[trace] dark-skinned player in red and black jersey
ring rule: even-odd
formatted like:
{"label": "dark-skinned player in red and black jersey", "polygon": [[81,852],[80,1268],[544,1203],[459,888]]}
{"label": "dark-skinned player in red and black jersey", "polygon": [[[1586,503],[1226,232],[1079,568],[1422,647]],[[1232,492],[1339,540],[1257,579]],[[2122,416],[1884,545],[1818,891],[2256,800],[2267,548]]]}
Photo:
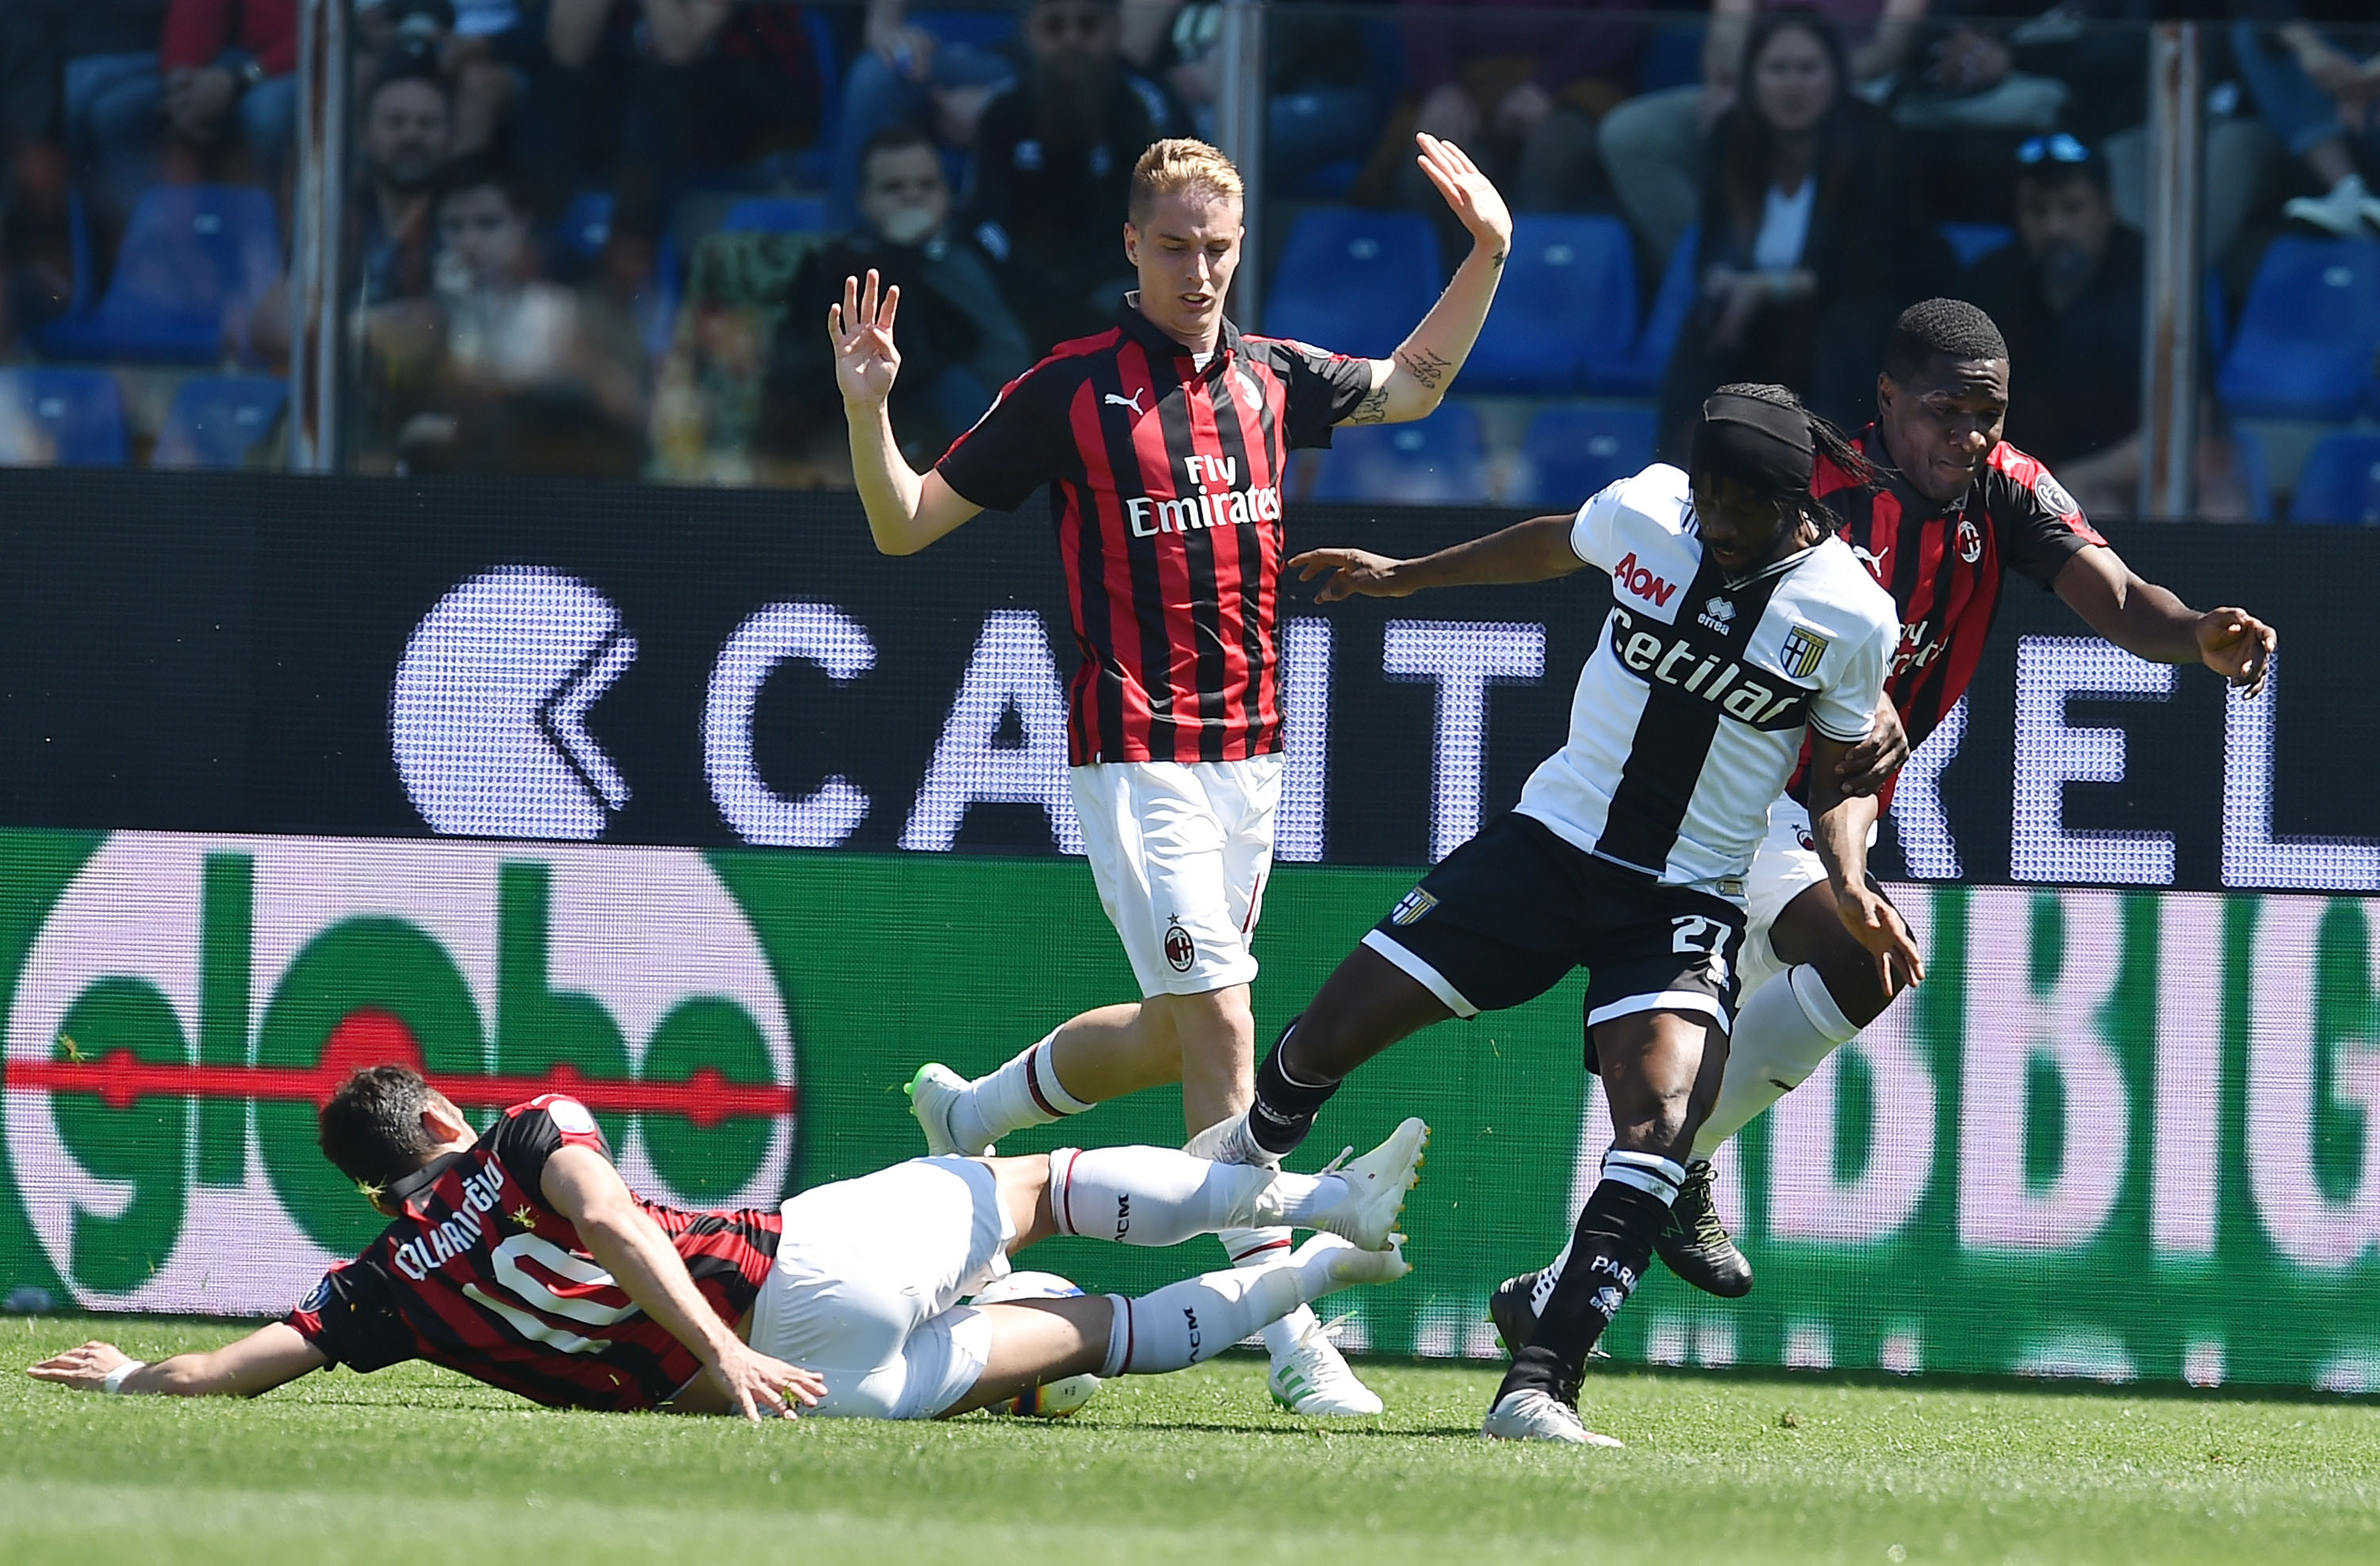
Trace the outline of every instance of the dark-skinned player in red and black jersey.
{"label": "dark-skinned player in red and black jersey", "polygon": [[[1897,321],[1877,382],[1878,418],[1855,441],[1883,481],[1874,490],[1822,463],[1812,491],[1842,522],[1841,535],[1898,604],[1903,633],[1885,689],[1913,748],[1955,710],[1973,676],[2010,570],[2060,597],[2101,637],[2149,662],[2201,663],[2252,696],[2260,691],[2277,639],[2272,628],[2235,606],[2197,612],[2131,570],[2044,465],[2001,440],[2013,370],[2003,337],[1987,314],[1969,302],[1937,297],[1912,306]],[[1887,1009],[1904,984],[1846,930],[1812,846],[1802,775],[1778,802],[1744,888],[1751,922],[1740,964],[1742,1001],[1718,1101],[1695,1135],[1687,1180],[1656,1249],[1676,1274],[1713,1294],[1736,1298],[1752,1288],[1752,1269],[1719,1220],[1711,1197],[1711,1155]],[[1550,1294],[1562,1262],[1500,1285],[1489,1305],[1507,1343],[1526,1342],[1530,1317]],[[1906,747],[1844,785],[1850,793],[1886,793]]]}
{"label": "dark-skinned player in red and black jersey", "polygon": [[[892,333],[898,294],[852,278],[830,320],[859,490],[876,542],[887,554],[915,553],[988,508],[1013,509],[1047,484],[1081,661],[1070,692],[1070,783],[1095,884],[1134,967],[1144,999],[1078,1015],[975,1082],[929,1062],[910,1086],[929,1151],[978,1154],[1014,1132],[1146,1087],[1180,1082],[1190,1133],[1232,1118],[1252,1100],[1254,1052],[1251,941],[1270,862],[1282,761],[1278,631],[1284,467],[1291,449],[1327,445],[1335,426],[1417,420],[1434,411],[1474,344],[1494,296],[1512,226],[1493,184],[1453,145],[1420,136],[1418,164],[1475,240],[1441,297],[1389,358],[1370,359],[1239,332],[1222,312],[1242,252],[1244,188],[1237,170],[1215,148],[1186,139],[1156,142],[1136,163],[1123,244],[1139,281],[1111,331],[1063,344],[1013,384],[929,473],[914,472],[895,446],[885,401],[900,365]],[[1268,1331],[1273,1397],[1301,1414],[1372,1414],[1381,1409],[1306,1312]],[[1234,1260],[1255,1263],[1290,1244],[1281,1231],[1224,1235]]]}
{"label": "dark-skinned player in red and black jersey", "polygon": [[[358,1257],[334,1266],[288,1316],[218,1350],[140,1363],[106,1342],[86,1342],[29,1368],[34,1378],[103,1393],[252,1396],[334,1363],[362,1373],[420,1358],[543,1404],[597,1410],[927,1419],[1002,1403],[1040,1385],[1078,1376],[1165,1373],[1206,1359],[1315,1297],[1408,1272],[1391,1227],[1414,1180],[1423,1127],[1412,1120],[1376,1152],[1321,1177],[1212,1164],[1171,1148],[1121,1147],[1006,1159],[927,1158],[804,1191],[772,1210],[682,1211],[638,1200],[621,1179],[592,1114],[574,1099],[550,1094],[504,1111],[485,1134],[409,1067],[387,1064],[354,1072],[321,1111],[322,1148],[392,1222]],[[1009,1253],[1056,1233],[1159,1246],[1257,1221],[1321,1230],[1294,1254],[1172,1283],[1143,1296],[1089,1295],[962,1304],[1007,1273]]]}

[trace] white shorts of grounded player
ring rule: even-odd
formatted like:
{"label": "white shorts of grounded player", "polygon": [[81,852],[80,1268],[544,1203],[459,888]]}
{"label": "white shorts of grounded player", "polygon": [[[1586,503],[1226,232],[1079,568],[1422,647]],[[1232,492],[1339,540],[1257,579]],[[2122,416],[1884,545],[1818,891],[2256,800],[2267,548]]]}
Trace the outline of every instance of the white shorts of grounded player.
{"label": "white shorts of grounded player", "polygon": [[1233,761],[1099,763],[1071,769],[1070,778],[1090,866],[1103,907],[1121,938],[1144,995],[1202,993],[1252,981],[1258,968],[1249,949],[1270,868],[1284,758],[1277,754]]}
{"label": "white shorts of grounded player", "polygon": [[[1804,805],[1782,795],[1770,805],[1767,829],[1743,880],[1747,928],[1738,964],[1738,1007],[1763,983],[1790,967],[1778,957],[1771,940],[1771,928],[1786,908],[1807,888],[1827,883],[1826,871],[1815,846],[1811,819]],[[1872,827],[1869,839],[1872,848],[1877,833]]]}
{"label": "white shorts of grounded player", "polygon": [[1010,1270],[1005,1252],[1015,1230],[989,1166],[947,1156],[912,1159],[863,1178],[816,1187],[785,1201],[778,1256],[754,1305],[749,1343],[761,1354],[818,1372],[827,1390],[810,1416],[926,1419],[937,1416],[972,1390],[989,1362],[992,1334],[990,1317],[960,1302]]}

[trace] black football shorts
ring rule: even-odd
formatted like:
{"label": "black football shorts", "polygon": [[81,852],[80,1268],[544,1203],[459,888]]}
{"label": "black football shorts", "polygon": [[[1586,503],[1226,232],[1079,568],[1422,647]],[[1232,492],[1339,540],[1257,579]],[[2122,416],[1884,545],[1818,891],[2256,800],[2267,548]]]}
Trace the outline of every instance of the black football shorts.
{"label": "black football shorts", "polygon": [[1723,898],[1688,888],[1664,885],[1582,852],[1531,817],[1507,811],[1439,865],[1365,937],[1364,943],[1428,989],[1461,1017],[1510,1008],[1546,992],[1579,965],[1590,970],[1585,1007],[1593,1069],[1592,1028],[1634,1012],[1667,1010],[1707,1014],[1724,1029],[1730,1026],[1736,999],[1736,964],[1746,924],[1744,911]]}

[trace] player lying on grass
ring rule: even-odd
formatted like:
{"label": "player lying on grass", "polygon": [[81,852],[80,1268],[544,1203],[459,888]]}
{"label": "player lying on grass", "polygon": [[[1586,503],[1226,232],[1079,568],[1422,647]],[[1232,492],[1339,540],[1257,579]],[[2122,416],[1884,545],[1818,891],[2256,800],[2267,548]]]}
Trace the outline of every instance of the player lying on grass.
{"label": "player lying on grass", "polygon": [[[1084,851],[1101,903],[1133,965],[1140,999],[1079,1014],[972,1084],[932,1065],[912,1086],[931,1153],[986,1154],[1002,1136],[1152,1086],[1181,1084],[1186,1132],[1215,1124],[1247,1104],[1257,1041],[1249,990],[1283,769],[1278,613],[1286,466],[1293,449],[1330,445],[1334,428],[1422,419],[1437,408],[1481,332],[1509,247],[1512,222],[1495,188],[1456,146],[1419,135],[1417,165],[1473,239],[1440,298],[1388,358],[1361,358],[1241,331],[1223,315],[1244,242],[1244,181],[1216,148],[1187,139],[1153,143],[1134,166],[1122,248],[1138,280],[1109,332],[1062,344],[1014,382],[930,470],[919,475],[900,454],[886,408],[902,361],[893,339],[900,291],[850,277],[830,321],[859,493],[879,549],[904,556],[925,548],[989,507],[1011,512],[1046,485],[1082,661],[1069,695],[1069,780]],[[1297,1311],[1266,1331],[1272,1396],[1302,1414],[1372,1414],[1380,1410],[1308,1311]],[[1233,1260],[1257,1266],[1290,1246],[1288,1231],[1265,1227],[1220,1236]]]}
{"label": "player lying on grass", "polygon": [[[589,1111],[554,1094],[509,1109],[480,1136],[454,1104],[407,1067],[386,1065],[356,1072],[321,1111],[322,1150],[393,1221],[358,1259],[335,1266],[289,1316],[219,1350],[143,1364],[95,1341],[31,1366],[33,1378],[105,1392],[254,1395],[334,1363],[364,1373],[419,1357],[544,1404],[598,1409],[916,1418],[964,1414],[1074,1375],[1160,1374],[1203,1361],[1313,1299],[1354,1283],[1389,1281],[1409,1271],[1390,1228],[1414,1179],[1427,1128],[1410,1119],[1377,1151],[1338,1171],[1311,1178],[1210,1163],[1168,1148],[1124,1147],[1009,1159],[921,1159],[801,1193],[775,1210],[679,1211],[639,1200],[622,1181]],[[961,1301],[1008,1271],[1011,1253],[1057,1233],[1155,1246],[1259,1222],[1326,1231],[1264,1266],[1193,1277],[1137,1298],[1092,1295],[969,1306]]]}
{"label": "player lying on grass", "polygon": [[[1898,319],[1877,382],[1877,420],[1853,439],[1876,482],[1821,460],[1812,489],[1864,565],[1895,599],[1904,626],[1888,673],[1887,694],[1914,746],[1946,724],[1963,728],[1962,702],[2011,572],[2058,595],[2102,638],[2149,662],[2204,665],[2252,697],[2261,690],[2277,638],[2272,628],[2236,606],[2196,612],[2166,589],[2143,580],[2110,548],[2045,466],[1999,438],[2010,404],[2012,368],[2004,337],[1987,313],[1967,301],[1937,297],[1911,307]],[[1740,967],[1742,998],[1719,1098],[1695,1136],[1685,1185],[1656,1247],[1670,1269],[1702,1290],[1733,1298],[1752,1288],[1753,1271],[1720,1221],[1711,1198],[1711,1159],[1719,1147],[1882,1014],[1893,999],[1866,950],[1843,929],[1812,842],[1803,776],[1774,805],[1744,886],[1750,923]],[[1562,1264],[1507,1281],[1490,1303],[1508,1344],[1526,1341],[1526,1315],[1545,1302]]]}
{"label": "player lying on grass", "polygon": [[1397,598],[1427,588],[1541,581],[1596,568],[1611,577],[1611,609],[1579,679],[1567,743],[1530,776],[1518,805],[1439,864],[1345,958],[1257,1070],[1254,1107],[1196,1144],[1234,1159],[1276,1161],[1297,1147],[1346,1074],[1403,1038],[1440,1021],[1522,1004],[1586,965],[1586,1066],[1601,1074],[1615,1138],[1573,1233],[1571,1256],[1482,1425],[1488,1437],[1617,1444],[1587,1433],[1575,1409],[1585,1357],[1635,1285],[1682,1184],[1694,1135],[1720,1086],[1745,924],[1743,878],[1807,736],[1813,834],[1836,913],[1888,991],[1922,977],[1922,960],[1896,911],[1869,882],[1864,861],[1877,801],[1842,789],[1850,750],[1871,734],[1900,626],[1890,597],[1865,573],[1811,491],[1820,455],[1858,477],[1865,462],[1781,386],[1723,387],[1705,403],[1687,472],[1660,464],[1607,488],[1572,516],[1542,516],[1413,561],[1337,551],[1325,556],[1335,589]]}

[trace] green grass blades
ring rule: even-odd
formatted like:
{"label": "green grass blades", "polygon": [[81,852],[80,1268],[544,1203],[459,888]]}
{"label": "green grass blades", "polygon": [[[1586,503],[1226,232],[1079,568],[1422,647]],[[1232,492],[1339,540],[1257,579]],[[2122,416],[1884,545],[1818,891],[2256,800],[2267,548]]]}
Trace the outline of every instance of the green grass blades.
{"label": "green grass blades", "polygon": [[[1235,1357],[1178,1377],[1111,1381],[1081,1416],[1055,1425],[978,1416],[941,1426],[817,1421],[755,1428],[726,1421],[548,1413],[428,1367],[314,1376],[252,1403],[99,1398],[0,1377],[0,1560],[15,1564],[366,1562],[419,1560],[683,1560],[1147,1562],[1635,1561],[2358,1561],[2380,1560],[2380,1407],[2362,1402],[1643,1372],[1604,1367],[1586,1383],[1588,1423],[1631,1443],[1621,1453],[1488,1445],[1474,1433],[1496,1378],[1485,1368],[1369,1365],[1364,1372],[1391,1410],[1378,1420],[1311,1423],[1272,1411],[1260,1361]],[[162,1322],[0,1318],[0,1356],[14,1368],[97,1333],[147,1357],[224,1341],[230,1329]]]}

